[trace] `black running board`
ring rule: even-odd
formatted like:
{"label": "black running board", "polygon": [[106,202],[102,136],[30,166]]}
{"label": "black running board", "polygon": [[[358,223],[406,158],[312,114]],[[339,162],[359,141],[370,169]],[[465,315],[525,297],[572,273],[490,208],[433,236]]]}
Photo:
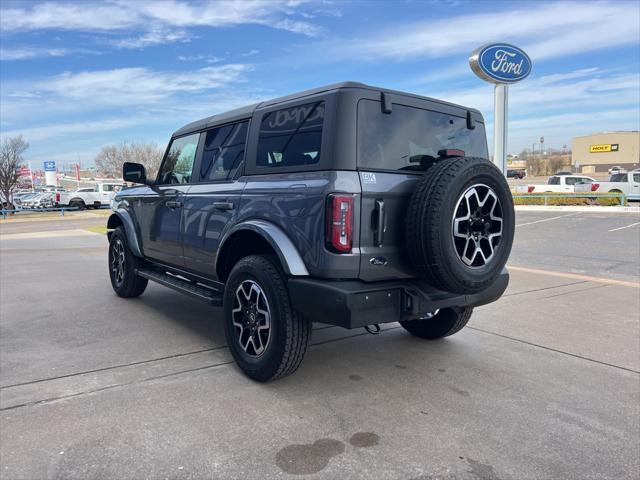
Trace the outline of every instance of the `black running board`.
{"label": "black running board", "polygon": [[177,276],[151,269],[137,269],[136,274],[142,277],[168,287],[197,299],[208,303],[215,306],[222,306],[222,298],[223,292],[215,289],[203,286]]}

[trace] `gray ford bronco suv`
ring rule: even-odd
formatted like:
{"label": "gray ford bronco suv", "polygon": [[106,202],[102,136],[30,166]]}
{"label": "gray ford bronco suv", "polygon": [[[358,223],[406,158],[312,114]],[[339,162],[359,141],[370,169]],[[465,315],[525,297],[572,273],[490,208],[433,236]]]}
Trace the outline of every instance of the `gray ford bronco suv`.
{"label": "gray ford bronco suv", "polygon": [[223,308],[227,345],[240,368],[252,379],[264,382],[293,373],[299,366],[307,349],[313,321],[351,329],[398,321],[408,332],[424,339],[439,339],[463,329],[474,307],[496,301],[508,286],[506,265],[514,236],[514,212],[510,191],[503,175],[488,159],[484,121],[479,111],[420,96],[348,82],[311,90],[206,118],[180,128],[172,136],[156,179],[147,178],[143,165],[125,162],[123,179],[138,185],[117,193],[108,222],[109,270],[113,290],[121,297],[139,297],[151,280]]}

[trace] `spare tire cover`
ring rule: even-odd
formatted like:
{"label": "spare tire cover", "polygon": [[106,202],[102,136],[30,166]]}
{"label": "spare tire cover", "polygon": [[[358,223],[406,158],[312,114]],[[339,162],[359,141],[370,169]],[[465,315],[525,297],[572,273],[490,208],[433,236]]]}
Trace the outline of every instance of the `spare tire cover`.
{"label": "spare tire cover", "polygon": [[457,157],[439,161],[428,170],[418,184],[411,198],[406,221],[406,239],[409,257],[419,276],[437,288],[456,293],[476,293],[488,287],[497,277],[507,262],[513,242],[515,218],[511,193],[506,180],[498,168],[486,159],[471,157]]}

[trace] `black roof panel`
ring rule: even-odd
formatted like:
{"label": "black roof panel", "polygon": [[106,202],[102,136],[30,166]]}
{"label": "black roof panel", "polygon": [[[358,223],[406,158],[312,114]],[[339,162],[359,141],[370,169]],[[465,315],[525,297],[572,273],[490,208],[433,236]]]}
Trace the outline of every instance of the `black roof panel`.
{"label": "black roof panel", "polygon": [[[443,101],[410,93],[393,90],[367,85],[363,83],[351,81],[345,81],[311,89],[285,96],[257,103],[201,119],[188,124],[174,132],[172,136],[178,136],[203,129],[213,125],[226,123],[250,117],[254,111],[261,107],[266,107],[318,94],[347,88],[372,90],[427,100],[451,106],[460,107],[460,106]],[[480,113],[477,109],[467,109],[475,112]]]}

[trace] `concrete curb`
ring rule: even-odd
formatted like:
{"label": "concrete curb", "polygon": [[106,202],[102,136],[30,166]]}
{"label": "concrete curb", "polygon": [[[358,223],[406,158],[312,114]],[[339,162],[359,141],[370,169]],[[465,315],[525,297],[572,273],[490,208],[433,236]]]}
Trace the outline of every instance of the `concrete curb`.
{"label": "concrete curb", "polygon": [[574,212],[597,213],[607,212],[612,213],[640,213],[640,207],[634,206],[551,206],[529,205],[516,205],[514,207],[516,211],[557,211]]}

